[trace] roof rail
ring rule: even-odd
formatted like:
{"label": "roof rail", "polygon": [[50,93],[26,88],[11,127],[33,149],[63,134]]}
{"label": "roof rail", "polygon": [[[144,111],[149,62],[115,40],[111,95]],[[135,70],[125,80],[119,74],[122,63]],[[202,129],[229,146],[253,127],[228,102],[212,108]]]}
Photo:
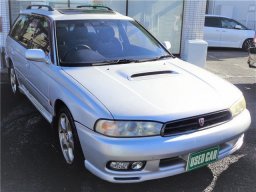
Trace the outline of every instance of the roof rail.
{"label": "roof rail", "polygon": [[51,6],[45,5],[30,5],[25,9],[33,9],[31,8],[36,7],[36,9],[48,8],[48,11],[54,11],[54,10]]}
{"label": "roof rail", "polygon": [[101,8],[105,9],[109,11],[114,11],[112,9],[106,6],[96,5],[79,5],[81,6],[77,6],[77,8],[93,8],[94,9]]}

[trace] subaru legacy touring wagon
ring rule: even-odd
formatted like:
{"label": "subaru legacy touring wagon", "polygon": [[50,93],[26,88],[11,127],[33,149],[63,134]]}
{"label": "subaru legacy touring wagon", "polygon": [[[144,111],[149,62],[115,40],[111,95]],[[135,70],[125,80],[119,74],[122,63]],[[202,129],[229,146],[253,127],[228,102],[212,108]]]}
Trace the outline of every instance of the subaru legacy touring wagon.
{"label": "subaru legacy touring wagon", "polygon": [[137,182],[170,176],[193,170],[209,164],[225,157],[236,151],[242,146],[245,131],[250,127],[251,119],[243,94],[236,87],[222,79],[200,68],[174,57],[168,50],[170,43],[161,43],[154,37],[141,25],[133,19],[122,15],[107,7],[99,6],[82,6],[72,9],[54,9],[48,6],[34,5],[21,12],[7,38],[6,59],[9,70],[11,87],[14,94],[23,93],[49,122],[57,133],[59,146],[63,156],[63,160],[71,167],[81,164],[98,177],[111,182],[120,183]]}

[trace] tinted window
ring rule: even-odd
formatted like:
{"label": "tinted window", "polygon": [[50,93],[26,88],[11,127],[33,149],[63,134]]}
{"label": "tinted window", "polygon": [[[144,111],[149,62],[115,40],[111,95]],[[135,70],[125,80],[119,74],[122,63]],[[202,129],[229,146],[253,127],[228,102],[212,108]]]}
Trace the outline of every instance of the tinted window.
{"label": "tinted window", "polygon": [[56,21],[56,29],[58,49],[58,56],[62,65],[76,66],[77,64],[88,65],[98,63],[102,63],[124,60],[131,60],[142,61],[155,59],[159,57],[169,55],[169,53],[145,30],[135,22],[131,21],[119,20],[80,20],[76,21]]}
{"label": "tinted window", "polygon": [[135,29],[132,23],[125,23],[124,28],[124,29],[127,34],[127,35],[130,45],[138,47],[147,47],[147,49],[151,51],[155,51],[156,48],[154,42],[155,40],[151,37],[146,36],[146,31],[144,30],[135,30]]}
{"label": "tinted window", "polygon": [[28,16],[24,15],[20,15],[16,21],[11,32],[11,37],[12,37],[17,40],[18,40],[21,32],[24,27],[25,23],[29,22],[28,21]]}
{"label": "tinted window", "polygon": [[241,29],[246,29],[243,25],[231,19],[223,18],[221,20],[222,27],[225,28],[231,29],[235,29],[236,25],[240,25],[241,27]]}
{"label": "tinted window", "polygon": [[220,23],[220,19],[216,17],[206,17],[205,22],[205,26],[208,27],[221,27]]}
{"label": "tinted window", "polygon": [[30,48],[39,49],[41,49],[46,52],[44,53],[48,53],[50,52],[49,39],[49,26],[47,20],[41,17],[40,22],[38,22],[36,30],[34,31],[33,40],[32,40]]}
{"label": "tinted window", "polygon": [[39,23],[39,19],[38,18],[30,17],[27,23],[25,23],[25,25],[21,32],[20,36],[19,37],[20,42],[26,47],[28,48],[29,47],[34,34],[38,23]]}

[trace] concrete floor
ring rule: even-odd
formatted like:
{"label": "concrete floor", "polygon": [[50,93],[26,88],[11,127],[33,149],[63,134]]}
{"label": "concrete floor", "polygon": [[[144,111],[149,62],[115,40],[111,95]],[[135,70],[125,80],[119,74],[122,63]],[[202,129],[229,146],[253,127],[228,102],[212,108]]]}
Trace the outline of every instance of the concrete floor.
{"label": "concrete floor", "polygon": [[250,192],[256,189],[256,127],[256,70],[248,68],[247,62],[247,53],[236,50],[218,50],[210,50],[208,54],[208,60],[206,68],[233,83],[242,90],[246,98],[248,107],[253,118],[252,124],[245,136],[245,143],[240,151],[220,161],[203,168],[194,171],[179,175],[162,179],[133,184],[112,184],[99,179],[84,169],[75,169],[66,166],[62,159],[62,155],[57,148],[57,144],[52,130],[50,126],[24,96],[16,97],[12,95],[9,86],[6,82],[1,82],[1,191],[8,192],[57,192],[62,191],[103,192],[108,191],[137,192],[192,191],[246,191]]}

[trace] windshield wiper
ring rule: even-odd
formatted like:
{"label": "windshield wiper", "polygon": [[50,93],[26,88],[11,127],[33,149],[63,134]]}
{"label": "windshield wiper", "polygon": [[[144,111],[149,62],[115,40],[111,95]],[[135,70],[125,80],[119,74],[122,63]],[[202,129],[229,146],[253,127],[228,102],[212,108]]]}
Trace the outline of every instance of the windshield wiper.
{"label": "windshield wiper", "polygon": [[129,59],[121,59],[117,60],[106,60],[101,62],[95,63],[90,64],[93,66],[95,66],[108,65],[119,64],[123,64],[135,62],[139,62],[139,60]]}
{"label": "windshield wiper", "polygon": [[164,55],[150,59],[144,61],[155,61],[168,58],[172,57],[173,59],[173,56],[171,55]]}

